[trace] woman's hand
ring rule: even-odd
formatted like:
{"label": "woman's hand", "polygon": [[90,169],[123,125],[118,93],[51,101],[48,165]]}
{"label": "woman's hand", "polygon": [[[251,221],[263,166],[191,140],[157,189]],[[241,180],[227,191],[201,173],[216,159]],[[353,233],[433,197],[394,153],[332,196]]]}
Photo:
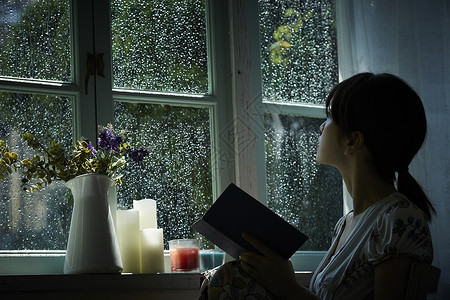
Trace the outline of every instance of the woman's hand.
{"label": "woman's hand", "polygon": [[275,296],[279,299],[317,299],[308,290],[297,283],[293,267],[290,261],[283,258],[260,241],[249,234],[243,233],[242,237],[259,251],[261,254],[250,252],[243,253],[240,257],[243,270],[247,272],[251,277],[257,281],[267,289]]}

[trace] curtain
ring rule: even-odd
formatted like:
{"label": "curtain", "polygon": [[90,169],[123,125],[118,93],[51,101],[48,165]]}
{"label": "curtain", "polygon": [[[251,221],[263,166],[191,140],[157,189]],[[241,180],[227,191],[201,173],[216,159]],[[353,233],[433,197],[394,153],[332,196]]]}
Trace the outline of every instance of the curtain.
{"label": "curtain", "polygon": [[388,72],[405,79],[420,95],[424,104],[428,120],[428,134],[425,144],[411,164],[411,174],[419,181],[434,205],[437,215],[430,225],[433,239],[434,251],[434,259],[433,264],[442,270],[438,293],[429,295],[429,299],[450,299],[450,142],[450,1],[446,0],[336,0],[336,20],[338,40],[338,52],[340,79],[345,79],[357,73],[368,71],[376,73]]}

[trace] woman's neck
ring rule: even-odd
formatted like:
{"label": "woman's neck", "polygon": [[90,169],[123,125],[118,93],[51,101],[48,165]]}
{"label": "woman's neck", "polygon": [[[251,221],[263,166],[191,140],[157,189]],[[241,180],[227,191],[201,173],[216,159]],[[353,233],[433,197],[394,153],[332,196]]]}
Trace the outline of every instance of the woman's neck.
{"label": "woman's neck", "polygon": [[343,176],[347,189],[353,200],[353,206],[354,214],[357,215],[365,211],[371,205],[383,199],[392,193],[396,191],[393,182],[386,181],[375,173],[370,171],[365,168],[359,168],[351,172],[347,175]]}

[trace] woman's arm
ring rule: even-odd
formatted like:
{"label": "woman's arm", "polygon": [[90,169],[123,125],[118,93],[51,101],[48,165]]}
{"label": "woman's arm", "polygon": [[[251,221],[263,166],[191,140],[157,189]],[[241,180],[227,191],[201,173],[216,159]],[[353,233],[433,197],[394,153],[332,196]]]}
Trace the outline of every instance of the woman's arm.
{"label": "woman's arm", "polygon": [[294,270],[290,261],[283,258],[258,240],[247,234],[243,234],[243,237],[259,251],[262,255],[256,253],[248,252],[243,253],[240,258],[242,267],[251,277],[257,281],[279,299],[317,300],[318,298],[306,288],[298,284],[296,280]]}
{"label": "woman's arm", "polygon": [[377,300],[381,299],[385,300],[394,299],[396,300],[401,299],[405,299],[405,297],[408,281],[411,266],[416,260],[409,258],[392,258],[375,266],[374,293],[374,299]]}

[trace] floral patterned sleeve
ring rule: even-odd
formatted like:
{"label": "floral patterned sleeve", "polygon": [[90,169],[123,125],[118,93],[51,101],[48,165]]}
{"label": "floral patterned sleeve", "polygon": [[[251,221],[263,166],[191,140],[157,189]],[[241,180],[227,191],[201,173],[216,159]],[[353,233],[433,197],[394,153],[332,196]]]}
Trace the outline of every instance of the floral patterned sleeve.
{"label": "floral patterned sleeve", "polygon": [[375,265],[393,257],[408,257],[416,259],[423,262],[427,262],[431,263],[433,258],[433,251],[430,231],[424,213],[409,201],[401,198],[387,209],[382,217],[374,224],[368,245],[369,249],[369,260],[372,265]]}

